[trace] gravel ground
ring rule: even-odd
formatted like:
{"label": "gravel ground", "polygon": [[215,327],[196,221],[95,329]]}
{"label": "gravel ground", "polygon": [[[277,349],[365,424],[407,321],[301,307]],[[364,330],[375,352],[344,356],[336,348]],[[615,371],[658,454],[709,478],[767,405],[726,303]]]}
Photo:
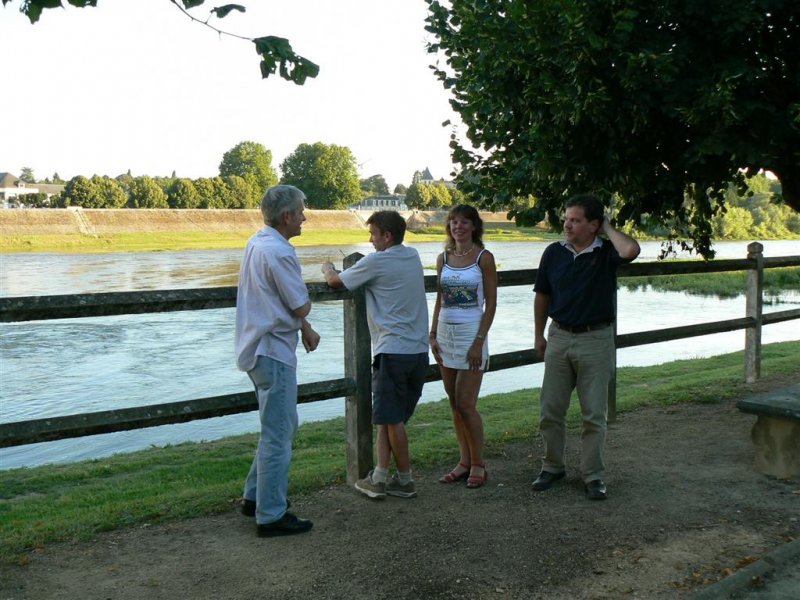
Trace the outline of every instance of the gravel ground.
{"label": "gravel ground", "polygon": [[[502,454],[488,457],[489,480],[485,487],[473,491],[461,484],[441,485],[436,478],[452,465],[415,473],[419,495],[414,499],[369,500],[343,485],[293,499],[293,511],[316,522],[312,532],[296,537],[265,539],[256,537],[254,521],[240,515],[235,505],[226,514],[104,533],[89,542],[53,544],[32,553],[27,566],[0,566],[0,599],[151,599],[328,598],[413,599],[420,598],[513,599],[546,598],[683,598],[762,557],[773,549],[800,536],[800,481],[778,481],[752,470],[753,452],[749,432],[755,418],[737,411],[734,400],[719,404],[649,408],[623,414],[610,428],[606,453],[609,500],[594,503],[584,498],[578,472],[578,435],[571,433],[568,477],[546,493],[534,494],[530,485],[538,470],[541,445],[534,432],[528,442],[506,445]],[[757,383],[753,392],[794,383],[774,380]]]}

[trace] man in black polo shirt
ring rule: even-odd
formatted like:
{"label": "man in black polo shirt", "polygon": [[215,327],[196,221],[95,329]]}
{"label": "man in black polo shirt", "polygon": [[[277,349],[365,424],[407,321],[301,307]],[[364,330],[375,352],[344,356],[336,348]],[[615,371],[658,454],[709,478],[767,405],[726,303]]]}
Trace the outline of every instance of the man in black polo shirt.
{"label": "man in black polo shirt", "polygon": [[[541,472],[533,484],[534,491],[545,491],[565,476],[566,416],[572,391],[577,388],[583,419],[581,442],[581,472],[587,498],[605,499],[603,452],[606,430],[608,386],[614,366],[614,292],[616,288],[616,271],[619,264],[630,262],[638,256],[640,248],[636,240],[612,227],[604,216],[602,203],[592,194],[571,197],[566,206],[563,241],[549,245],[542,256],[535,284],[534,316],[535,322],[535,349],[546,363],[541,392],[540,428],[545,448]],[[548,317],[552,320],[547,339],[543,336]],[[598,236],[605,233],[607,240]]]}

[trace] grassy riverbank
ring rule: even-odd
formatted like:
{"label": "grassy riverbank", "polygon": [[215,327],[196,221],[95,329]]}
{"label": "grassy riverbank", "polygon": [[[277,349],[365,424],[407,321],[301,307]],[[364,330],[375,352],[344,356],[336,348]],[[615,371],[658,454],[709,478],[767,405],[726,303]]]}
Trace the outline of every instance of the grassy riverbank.
{"label": "grassy riverbank", "polygon": [[[0,252],[59,252],[84,253],[165,251],[174,250],[243,248],[252,231],[195,232],[175,232],[157,231],[153,232],[119,233],[99,235],[84,235],[64,234],[3,236],[0,240]],[[297,246],[334,245],[348,245],[368,242],[369,235],[367,229],[350,229],[320,230],[306,229],[301,236],[292,239],[292,243]],[[487,227],[485,237],[486,241],[537,241],[560,238],[558,234],[549,234],[539,228]],[[431,226],[420,232],[408,232],[406,238],[409,243],[444,240],[444,227]]]}
{"label": "grassy riverbank", "polygon": [[[188,443],[66,465],[0,471],[0,561],[25,563],[25,552],[55,541],[90,538],[98,532],[162,521],[188,518],[231,510],[238,502],[242,481],[252,459],[257,435],[248,434],[205,443]],[[717,402],[746,395],[750,387],[743,383],[743,351],[716,357],[672,362],[653,367],[620,368],[618,375],[618,411],[629,411],[644,405],[666,405],[690,402]],[[301,425],[296,439],[290,493],[298,496],[345,480],[345,445],[343,417],[331,420]],[[509,442],[532,439],[536,434],[538,390],[529,389],[483,397],[480,403],[485,422],[487,454],[490,460]],[[421,405],[409,425],[412,454],[416,468],[449,465],[453,458],[455,445],[447,403],[439,402]],[[762,376],[766,379],[796,375],[800,341],[768,345],[763,348]],[[577,408],[573,406],[570,413],[571,427],[579,424]],[[518,370],[512,376],[524,383],[524,378]],[[534,456],[530,472],[536,469]]]}
{"label": "grassy riverbank", "polygon": [[[679,275],[668,275],[619,278],[619,286],[634,290],[651,288],[658,291],[684,291],[690,294],[734,298],[744,293],[747,274],[744,270],[743,271],[725,272]],[[800,267],[787,267],[789,268],[769,269],[764,270],[764,282],[765,302],[770,303],[784,291],[800,291]]]}

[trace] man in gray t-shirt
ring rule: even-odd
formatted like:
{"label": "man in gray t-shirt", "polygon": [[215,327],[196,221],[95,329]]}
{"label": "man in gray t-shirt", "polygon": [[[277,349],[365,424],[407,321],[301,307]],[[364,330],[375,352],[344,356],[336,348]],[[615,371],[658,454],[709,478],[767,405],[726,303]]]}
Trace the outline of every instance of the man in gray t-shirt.
{"label": "man in gray t-shirt", "polygon": [[[405,220],[396,211],[377,211],[367,220],[371,241],[376,251],[339,274],[330,261],[321,265],[328,286],[336,288],[343,286],[350,290],[363,287],[365,291],[368,323],[372,342],[373,360],[372,386],[373,402],[373,422],[377,427],[377,467],[355,484],[357,490],[372,498],[381,499],[388,495],[409,498],[417,495],[412,475],[405,424],[412,415],[421,394],[428,368],[428,316],[422,264],[416,250],[402,244],[406,228]],[[392,454],[398,471],[392,478],[387,478]]]}

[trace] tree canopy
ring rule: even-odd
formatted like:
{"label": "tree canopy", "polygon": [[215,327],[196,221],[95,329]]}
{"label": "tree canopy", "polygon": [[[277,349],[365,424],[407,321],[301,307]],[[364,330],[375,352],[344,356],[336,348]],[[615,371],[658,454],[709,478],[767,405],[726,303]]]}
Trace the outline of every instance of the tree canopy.
{"label": "tree canopy", "polygon": [[120,208],[125,206],[128,200],[128,195],[117,181],[106,176],[94,175],[91,179],[92,184],[94,185],[97,192],[97,208]]}
{"label": "tree canopy", "polygon": [[558,228],[564,200],[574,193],[593,191],[612,204],[619,221],[668,226],[673,235],[693,237],[696,251],[710,257],[711,218],[722,206],[731,181],[744,190],[745,172],[772,171],[781,181],[785,203],[800,211],[800,18],[794,0],[687,1],[579,0],[477,2],[428,0],[427,29],[437,38],[428,48],[446,61],[433,69],[453,97],[451,104],[463,119],[469,144],[454,137],[451,144],[454,161],[461,166],[461,188],[490,208],[510,207],[514,197],[535,196],[534,208],[513,211],[521,223],[537,222],[545,217]]}
{"label": "tree canopy", "polygon": [[168,204],[170,208],[187,209],[192,209],[197,208],[200,199],[198,193],[192,180],[185,178],[178,178],[172,184],[167,192],[168,198]]}
{"label": "tree canopy", "polygon": [[384,195],[389,194],[388,185],[383,175],[377,174],[364,179],[360,180],[360,187],[365,195]]}
{"label": "tree canopy", "polygon": [[342,209],[361,200],[362,196],[355,158],[347,146],[327,145],[321,142],[310,144],[301,144],[281,163],[280,168],[283,175],[281,183],[293,185],[302,190],[307,198],[306,204],[309,208],[320,209]]}
{"label": "tree canopy", "polygon": [[89,178],[82,176],[76,176],[66,183],[65,187],[60,196],[59,202],[61,206],[65,207],[72,206],[78,206],[90,208],[98,206],[98,191],[97,187]]}
{"label": "tree canopy", "polygon": [[220,177],[239,176],[252,186],[259,198],[265,192],[267,188],[278,183],[278,177],[272,165],[272,152],[261,144],[251,141],[243,141],[225,153],[219,166]]}
{"label": "tree canopy", "polygon": [[405,201],[408,207],[424,210],[445,207],[460,203],[464,199],[464,195],[455,189],[451,189],[441,183],[426,183],[418,182],[412,184],[406,191]]}
{"label": "tree canopy", "polygon": [[132,208],[168,208],[167,195],[152,177],[146,175],[133,178],[129,192],[128,205]]}
{"label": "tree canopy", "polygon": [[19,179],[24,182],[29,183],[35,183],[36,181],[33,168],[28,167],[22,167],[21,172]]}
{"label": "tree canopy", "polygon": [[[253,42],[257,53],[261,58],[260,68],[262,77],[266,78],[277,72],[281,78],[303,85],[307,78],[317,77],[320,68],[310,60],[295,53],[287,39],[274,36],[267,36],[256,38],[250,38],[219,29],[208,22],[213,18],[221,19],[233,12],[246,12],[246,7],[240,4],[227,4],[211,8],[208,16],[203,19],[196,17],[188,11],[204,4],[205,0],[168,0],[193,21],[208,27],[221,36],[228,36]],[[20,9],[29,19],[32,24],[36,23],[40,18],[44,9],[63,8],[62,0],[22,0]],[[97,6],[97,0],[68,0],[68,4],[80,8]],[[13,0],[2,0],[4,7]]]}
{"label": "tree canopy", "polygon": [[81,176],[73,177],[65,186],[57,201],[57,207],[79,206],[85,208],[120,208],[125,206],[129,198],[127,192],[121,187],[117,181],[106,176],[94,175],[91,179]]}

